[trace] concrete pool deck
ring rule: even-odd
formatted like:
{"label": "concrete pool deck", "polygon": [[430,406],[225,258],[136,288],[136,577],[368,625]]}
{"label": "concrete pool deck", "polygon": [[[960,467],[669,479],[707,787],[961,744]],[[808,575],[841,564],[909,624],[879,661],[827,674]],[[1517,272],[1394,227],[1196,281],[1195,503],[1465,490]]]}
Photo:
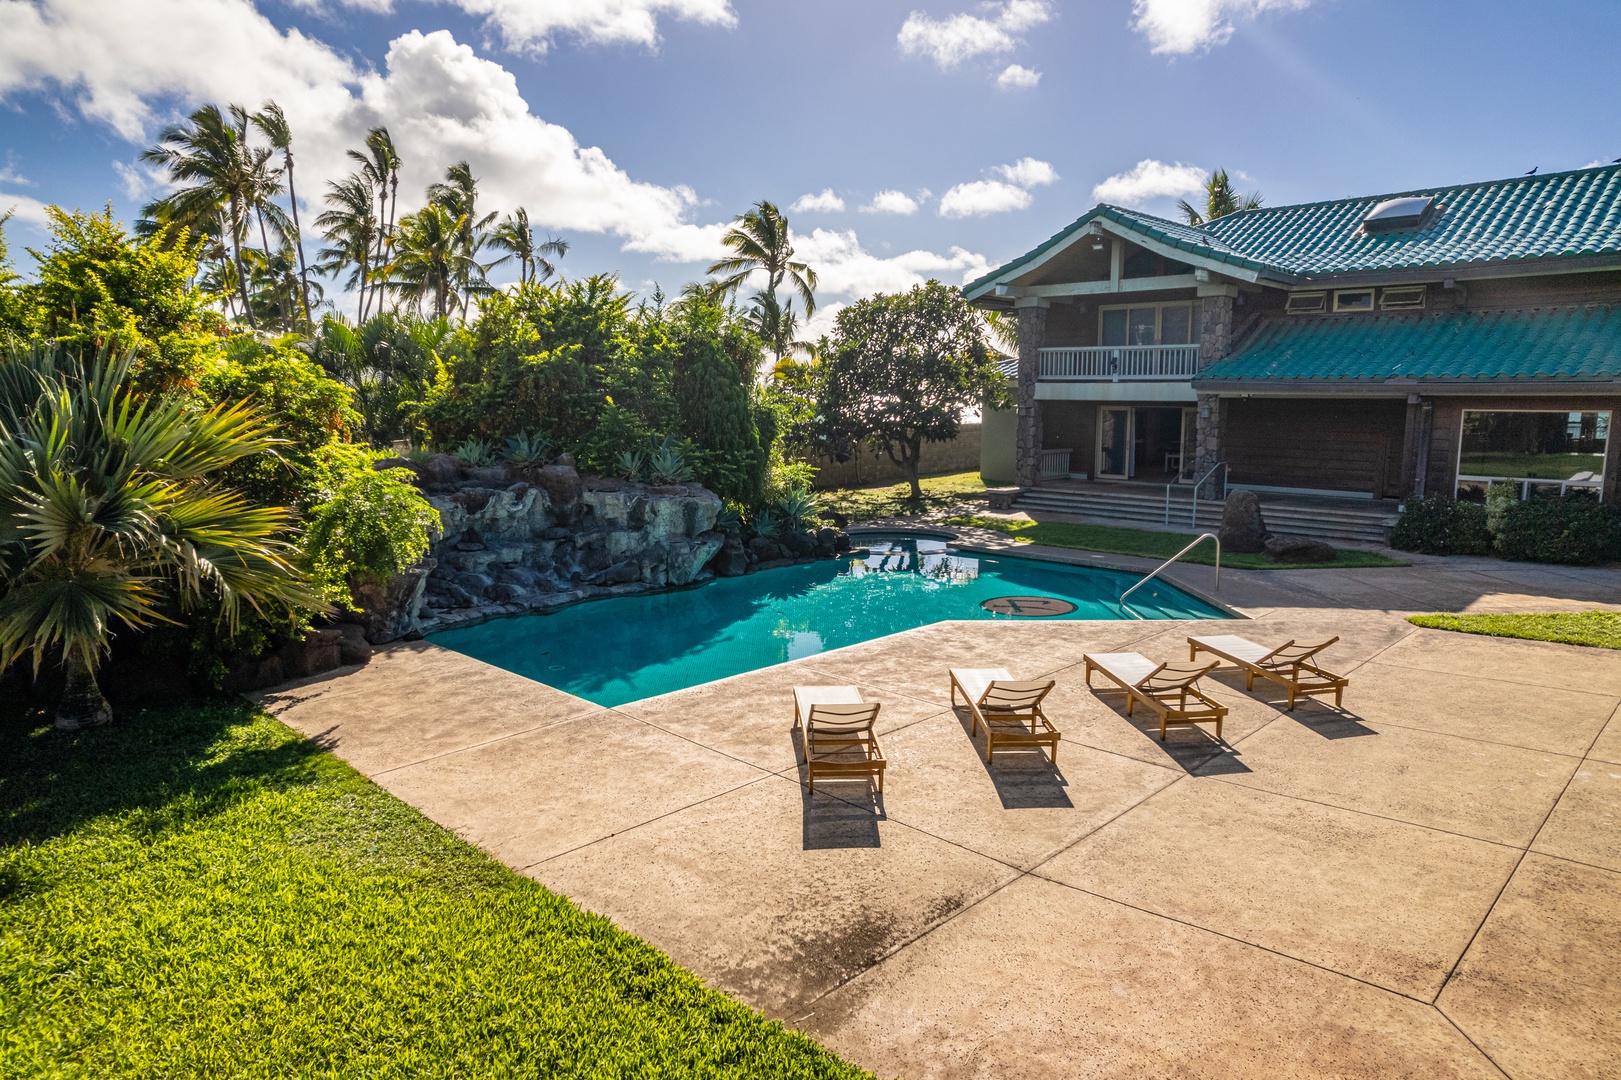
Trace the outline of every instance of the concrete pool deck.
{"label": "concrete pool deck", "polygon": [[[1553,610],[1616,606],[1621,573],[1439,559],[1406,569],[1223,573],[1219,598],[1256,622],[946,622],[609,710],[421,641],[385,649],[368,665],[259,695],[270,711],[493,856],[648,940],[706,980],[884,1076],[1606,1076],[1621,1050],[1621,652],[1418,630],[1401,616],[1430,610]],[[1326,662],[1352,676],[1344,713],[1311,701],[1286,714],[1274,689],[1221,672],[1206,684],[1231,710],[1221,744],[1203,730],[1173,729],[1167,743],[1125,712],[1120,694],[1084,687],[1081,653],[1130,649],[1161,658],[1185,657],[1183,637],[1217,628],[1266,640],[1341,635]],[[790,723],[792,685],[853,682],[884,705],[879,733],[890,764],[882,800],[858,783],[804,795]],[[1048,712],[1063,735],[1056,766],[1011,752],[990,767],[947,697],[947,667],[995,665],[1058,681]],[[1207,592],[1210,568],[1177,567],[1172,580]]]}

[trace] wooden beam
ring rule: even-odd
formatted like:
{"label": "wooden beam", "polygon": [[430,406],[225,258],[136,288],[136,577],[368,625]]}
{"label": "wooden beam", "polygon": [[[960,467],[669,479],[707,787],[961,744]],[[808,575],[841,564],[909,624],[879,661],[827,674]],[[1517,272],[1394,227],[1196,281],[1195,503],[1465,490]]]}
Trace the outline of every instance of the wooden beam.
{"label": "wooden beam", "polygon": [[1112,239],[1110,257],[1110,281],[1113,293],[1121,291],[1120,284],[1123,279],[1124,241],[1117,237]]}
{"label": "wooden beam", "polygon": [[1019,297],[1037,297],[1054,298],[1184,289],[1194,289],[1199,285],[1192,274],[1137,278],[1125,278],[1017,287],[1013,294]]}

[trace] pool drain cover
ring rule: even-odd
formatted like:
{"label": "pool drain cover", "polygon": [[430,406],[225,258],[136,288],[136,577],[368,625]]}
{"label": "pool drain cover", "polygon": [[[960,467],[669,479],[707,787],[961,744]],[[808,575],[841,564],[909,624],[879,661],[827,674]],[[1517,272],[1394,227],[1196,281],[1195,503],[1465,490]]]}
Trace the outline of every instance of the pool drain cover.
{"label": "pool drain cover", "polygon": [[1025,617],[1048,617],[1064,615],[1074,612],[1077,608],[1076,604],[1062,599],[1040,596],[1008,596],[995,598],[983,601],[980,606],[986,611],[997,614]]}

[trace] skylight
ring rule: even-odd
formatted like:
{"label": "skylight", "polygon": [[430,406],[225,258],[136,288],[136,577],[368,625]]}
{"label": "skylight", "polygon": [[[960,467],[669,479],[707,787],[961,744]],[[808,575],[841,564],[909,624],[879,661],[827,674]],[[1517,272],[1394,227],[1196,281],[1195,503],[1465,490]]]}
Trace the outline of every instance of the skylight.
{"label": "skylight", "polygon": [[1386,200],[1374,206],[1363,219],[1363,230],[1368,233],[1384,233],[1420,227],[1434,202],[1433,196],[1413,196]]}

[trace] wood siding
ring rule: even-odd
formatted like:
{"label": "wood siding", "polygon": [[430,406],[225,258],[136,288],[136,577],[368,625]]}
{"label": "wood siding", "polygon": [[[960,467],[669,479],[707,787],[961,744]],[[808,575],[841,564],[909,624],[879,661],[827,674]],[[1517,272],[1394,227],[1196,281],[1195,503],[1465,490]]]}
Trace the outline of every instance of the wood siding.
{"label": "wood siding", "polygon": [[1401,495],[1403,441],[1407,410],[1404,400],[1340,401],[1318,399],[1234,398],[1222,400],[1222,458],[1228,462],[1232,483],[1354,492],[1381,498]]}

